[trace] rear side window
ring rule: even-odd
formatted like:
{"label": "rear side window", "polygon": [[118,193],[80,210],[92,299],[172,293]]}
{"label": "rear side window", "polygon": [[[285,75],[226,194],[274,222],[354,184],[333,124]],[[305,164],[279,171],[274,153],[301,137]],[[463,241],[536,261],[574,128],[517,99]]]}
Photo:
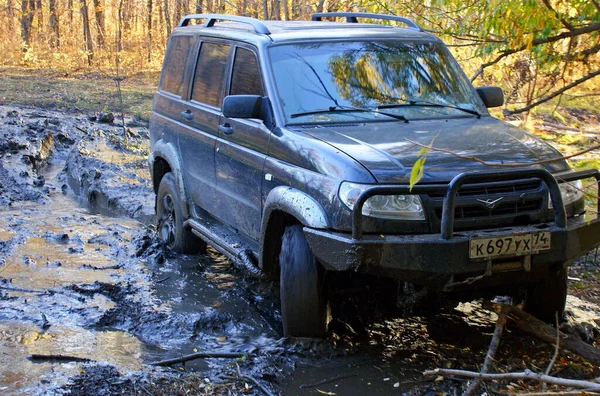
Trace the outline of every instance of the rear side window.
{"label": "rear side window", "polygon": [[263,96],[262,84],[257,61],[255,54],[251,51],[243,48],[237,48],[233,68],[231,91],[231,95],[258,95]]}
{"label": "rear side window", "polygon": [[163,69],[163,74],[161,82],[161,89],[168,92],[181,96],[183,92],[183,85],[185,68],[190,48],[193,41],[193,36],[173,36],[171,39],[168,52]]}
{"label": "rear side window", "polygon": [[192,99],[197,101],[203,103],[220,108],[223,97],[223,83],[230,47],[230,46],[221,44],[204,42],[202,44],[196,68],[192,94]]}

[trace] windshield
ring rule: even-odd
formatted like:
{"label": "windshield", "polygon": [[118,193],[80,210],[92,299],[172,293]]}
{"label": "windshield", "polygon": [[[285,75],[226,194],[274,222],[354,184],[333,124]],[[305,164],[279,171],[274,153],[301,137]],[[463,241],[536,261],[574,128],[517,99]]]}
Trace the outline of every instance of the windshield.
{"label": "windshield", "polygon": [[374,121],[392,121],[402,119],[427,119],[445,117],[469,117],[488,113],[454,59],[441,43],[428,41],[407,42],[401,41],[381,41],[377,42],[351,42],[309,43],[276,46],[269,48],[276,86],[287,123],[304,123]]}

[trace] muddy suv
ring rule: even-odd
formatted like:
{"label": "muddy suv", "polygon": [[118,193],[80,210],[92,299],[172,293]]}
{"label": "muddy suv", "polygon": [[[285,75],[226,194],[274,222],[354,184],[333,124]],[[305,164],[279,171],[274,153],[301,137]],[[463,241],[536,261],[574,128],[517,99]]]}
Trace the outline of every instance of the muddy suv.
{"label": "muddy suv", "polygon": [[[316,14],[311,21],[266,21],[227,15],[191,15],[183,18],[171,35],[152,112],[149,163],[155,191],[159,235],[175,252],[201,252],[208,243],[246,268],[279,277],[284,334],[299,336],[323,336],[327,327],[327,279],[335,272],[368,273],[417,286],[412,289],[463,296],[522,295],[529,311],[552,323],[556,312],[563,314],[567,289],[566,265],[600,243],[600,219],[585,220],[581,178],[600,178],[598,170],[573,172],[555,149],[523,131],[490,116],[486,108],[503,105],[502,91],[495,87],[473,88],[443,43],[410,20],[394,16],[348,13]],[[409,187],[412,167],[425,159],[422,177],[417,185]],[[387,24],[358,23],[359,17]],[[341,17],[345,22],[323,21]]]}

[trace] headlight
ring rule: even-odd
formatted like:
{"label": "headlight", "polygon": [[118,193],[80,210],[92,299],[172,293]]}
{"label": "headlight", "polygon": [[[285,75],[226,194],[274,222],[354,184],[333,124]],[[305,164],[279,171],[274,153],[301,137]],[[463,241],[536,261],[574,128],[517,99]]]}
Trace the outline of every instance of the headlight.
{"label": "headlight", "polygon": [[[404,220],[425,220],[422,203],[418,195],[377,195],[368,199],[363,206],[362,214],[366,216],[391,219]],[[348,208],[352,210],[356,201],[361,193],[373,185],[365,185],[347,182],[340,184],[339,197]]]}
{"label": "headlight", "polygon": [[[559,184],[560,189],[563,202],[564,206],[571,204],[583,198],[583,185],[580,179],[573,182],[567,182]],[[549,199],[549,208],[552,209],[553,207],[552,201],[553,200]]]}

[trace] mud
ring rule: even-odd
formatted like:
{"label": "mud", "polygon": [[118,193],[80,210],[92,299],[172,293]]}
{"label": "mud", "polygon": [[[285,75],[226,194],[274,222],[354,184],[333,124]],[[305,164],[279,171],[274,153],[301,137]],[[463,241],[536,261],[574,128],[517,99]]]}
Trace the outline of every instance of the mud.
{"label": "mud", "polygon": [[[127,118],[127,147],[121,125],[95,122],[89,114],[0,106],[0,394],[262,394],[266,392],[295,395],[332,394],[432,394],[461,392],[465,384],[459,381],[423,379],[422,371],[437,367],[477,369],[484,358],[496,318],[472,302],[431,315],[421,310],[406,316],[381,298],[382,290],[374,279],[354,295],[338,297],[330,334],[325,340],[282,338],[277,284],[244,274],[210,246],[206,255],[188,256],[169,253],[156,237],[152,223],[154,198],[146,163],[148,131],[142,122]],[[553,354],[553,347],[511,330],[503,339],[497,362],[504,369],[517,370],[544,366]],[[590,344],[598,341],[599,306],[569,295],[570,318]],[[198,352],[239,352],[240,359],[205,358],[163,369],[151,367],[149,363]],[[598,368],[583,364],[577,357],[564,352],[563,373],[584,378],[600,375]],[[583,368],[575,373],[564,368],[580,362]]]}

